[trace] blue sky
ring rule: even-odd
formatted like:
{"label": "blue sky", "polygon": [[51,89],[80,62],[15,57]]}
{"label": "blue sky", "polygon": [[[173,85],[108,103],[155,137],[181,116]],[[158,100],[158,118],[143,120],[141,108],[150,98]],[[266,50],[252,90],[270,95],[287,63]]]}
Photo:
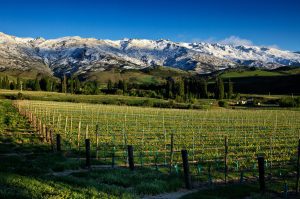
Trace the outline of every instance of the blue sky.
{"label": "blue sky", "polygon": [[9,34],[22,37],[34,37],[55,38],[65,36],[71,36],[92,37],[104,39],[118,39],[127,38],[166,39],[189,42],[199,41],[250,44],[269,46],[277,46],[283,49],[293,50],[300,50],[300,0],[185,0],[83,0],[38,0],[0,0],[0,31]]}

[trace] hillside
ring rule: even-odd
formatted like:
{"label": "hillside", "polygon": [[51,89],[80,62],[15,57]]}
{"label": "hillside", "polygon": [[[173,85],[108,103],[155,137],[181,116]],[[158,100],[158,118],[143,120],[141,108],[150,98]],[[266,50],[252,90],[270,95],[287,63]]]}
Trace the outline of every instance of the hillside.
{"label": "hillside", "polygon": [[287,94],[292,95],[290,94],[299,95],[300,93],[300,89],[298,85],[300,85],[300,69],[297,67],[282,67],[272,70],[250,69],[241,68],[223,71],[213,75],[215,76],[218,75],[223,78],[225,82],[229,79],[233,82],[235,92],[253,94]]}

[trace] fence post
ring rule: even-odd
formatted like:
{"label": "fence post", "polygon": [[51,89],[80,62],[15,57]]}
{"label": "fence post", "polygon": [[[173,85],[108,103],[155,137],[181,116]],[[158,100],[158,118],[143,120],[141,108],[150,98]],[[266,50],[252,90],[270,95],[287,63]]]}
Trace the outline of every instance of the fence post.
{"label": "fence post", "polygon": [[60,134],[57,134],[56,137],[56,146],[57,152],[60,152],[61,150],[61,138]]}
{"label": "fence post", "polygon": [[259,174],[259,178],[260,190],[262,193],[265,193],[265,173],[264,162],[264,158],[263,156],[259,156],[258,159]]}
{"label": "fence post", "polygon": [[132,145],[128,145],[128,158],[130,170],[132,170],[133,172],[134,168],[134,161],[133,150],[133,146]]}
{"label": "fence post", "polygon": [[91,167],[91,163],[90,148],[90,139],[85,139],[85,143],[86,153],[86,167],[89,168]]}
{"label": "fence post", "polygon": [[300,180],[299,182],[300,174],[300,140],[299,138],[298,146],[298,150],[297,165],[297,174],[296,189],[296,193],[298,196],[299,190],[299,186]]}
{"label": "fence post", "polygon": [[228,168],[228,139],[226,135],[225,137],[225,141],[224,146],[225,144],[225,149],[224,164],[224,169],[225,181],[225,185],[227,182]]}
{"label": "fence post", "polygon": [[189,172],[189,168],[188,155],[187,150],[181,150],[183,165],[184,172],[185,184],[187,189],[191,189],[192,188],[191,183],[191,177]]}

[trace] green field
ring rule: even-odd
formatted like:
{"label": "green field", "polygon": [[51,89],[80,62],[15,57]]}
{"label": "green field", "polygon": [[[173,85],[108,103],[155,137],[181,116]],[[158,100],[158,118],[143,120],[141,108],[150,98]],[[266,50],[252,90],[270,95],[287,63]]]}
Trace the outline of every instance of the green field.
{"label": "green field", "polygon": [[256,70],[254,71],[239,71],[227,72],[221,75],[222,78],[231,78],[244,77],[259,76],[263,76],[267,77],[270,76],[274,76],[287,75],[287,74],[280,72],[272,71],[260,70]]}
{"label": "green field", "polygon": [[[169,100],[153,98],[141,97],[130,96],[118,95],[109,95],[105,94],[91,95],[75,95],[55,92],[37,91],[22,91],[22,98],[30,100],[56,101],[65,102],[85,103],[102,104],[124,105],[133,106],[144,106],[153,107],[170,108],[193,109],[207,109],[217,102],[213,99],[203,99],[195,100],[194,104],[186,103],[178,103],[173,100]],[[16,90],[0,90],[0,97],[10,99],[17,99],[20,91]]]}

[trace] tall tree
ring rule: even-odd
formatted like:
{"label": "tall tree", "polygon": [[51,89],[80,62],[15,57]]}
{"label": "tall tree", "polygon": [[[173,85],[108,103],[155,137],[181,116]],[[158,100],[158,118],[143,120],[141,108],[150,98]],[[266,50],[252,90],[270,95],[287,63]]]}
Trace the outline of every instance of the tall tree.
{"label": "tall tree", "polygon": [[128,84],[124,79],[123,81],[123,94],[127,93],[128,88]]}
{"label": "tall tree", "polygon": [[107,88],[108,90],[112,90],[113,84],[112,86],[112,81],[110,80],[108,80],[107,84]]}
{"label": "tall tree", "polygon": [[167,81],[166,84],[166,98],[167,98],[169,99],[174,97],[173,91],[174,93],[174,87],[175,87],[174,85],[175,83],[173,78],[171,77],[169,77],[165,80]]}
{"label": "tall tree", "polygon": [[216,81],[215,96],[216,98],[220,100],[224,98],[224,83],[222,79],[223,78],[217,78]]}
{"label": "tall tree", "polygon": [[231,99],[233,94],[233,84],[230,80],[229,78],[228,83],[228,94],[227,92],[228,99]]}
{"label": "tall tree", "polygon": [[66,75],[64,75],[62,80],[61,81],[61,89],[62,93],[67,93],[67,79]]}
{"label": "tall tree", "polygon": [[40,91],[41,90],[39,81],[37,77],[36,78],[34,82],[34,85],[33,90],[38,91]]}
{"label": "tall tree", "polygon": [[10,84],[7,74],[2,80],[2,88],[5,89],[10,89]]}
{"label": "tall tree", "polygon": [[70,87],[70,93],[73,94],[74,94],[74,80],[72,77],[69,81]]}
{"label": "tall tree", "polygon": [[41,90],[46,91],[51,91],[51,86],[49,78],[45,77],[41,78],[41,79],[39,83],[40,83],[40,86]]}
{"label": "tall tree", "polygon": [[80,93],[81,85],[80,81],[77,76],[76,78],[75,76],[74,81],[74,91],[76,94]]}
{"label": "tall tree", "polygon": [[183,80],[182,79],[178,79],[180,80],[177,80],[175,84],[176,92],[176,96],[184,97],[185,93],[185,85]]}
{"label": "tall tree", "polygon": [[10,82],[10,86],[9,84],[10,90],[14,90],[16,87],[16,85],[14,81]]}
{"label": "tall tree", "polygon": [[21,90],[21,84],[20,79],[21,78],[17,77],[17,83],[16,88],[17,90]]}
{"label": "tall tree", "polygon": [[199,83],[200,91],[200,97],[203,98],[208,98],[208,96],[207,83],[205,79],[201,78]]}

